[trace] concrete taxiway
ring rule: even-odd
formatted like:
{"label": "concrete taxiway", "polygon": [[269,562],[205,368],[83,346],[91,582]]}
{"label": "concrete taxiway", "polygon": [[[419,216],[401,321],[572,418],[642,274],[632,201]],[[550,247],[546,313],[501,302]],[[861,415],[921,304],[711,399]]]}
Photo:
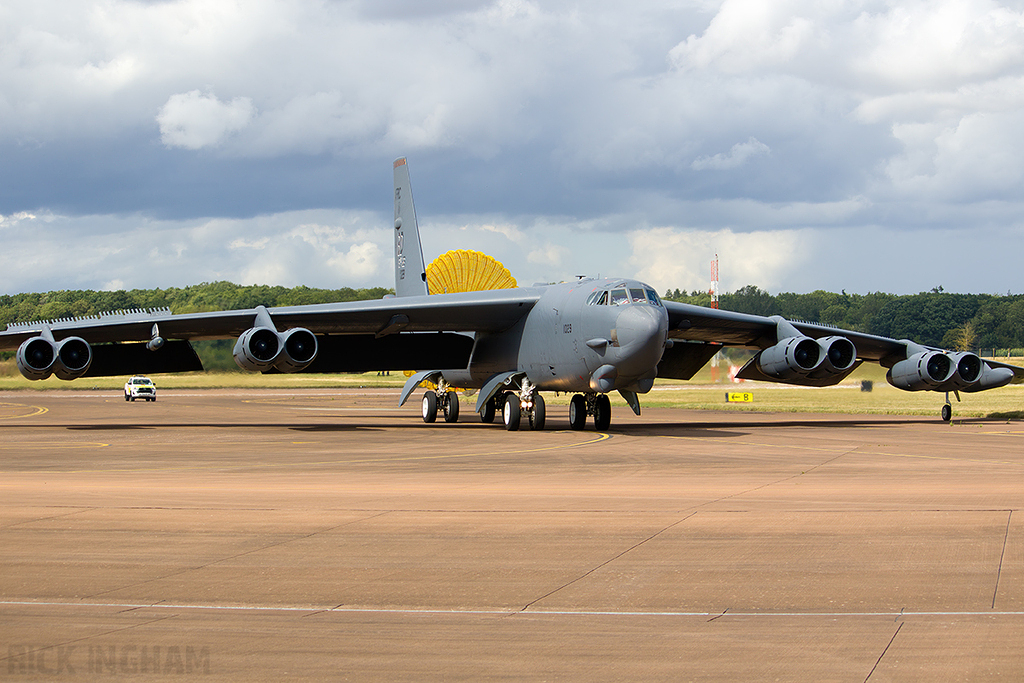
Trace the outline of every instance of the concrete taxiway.
{"label": "concrete taxiway", "polygon": [[416,400],[398,410],[396,390],[282,391],[187,391],[163,392],[157,403],[126,403],[117,392],[0,393],[0,679],[280,680],[284,678],[371,681],[485,680],[806,681],[1021,680],[1024,672],[1024,427],[1020,422],[867,416],[694,412],[649,408],[640,418],[617,408],[610,433],[568,431],[566,408],[550,406],[547,431],[509,433],[470,414],[460,424],[422,424]]}

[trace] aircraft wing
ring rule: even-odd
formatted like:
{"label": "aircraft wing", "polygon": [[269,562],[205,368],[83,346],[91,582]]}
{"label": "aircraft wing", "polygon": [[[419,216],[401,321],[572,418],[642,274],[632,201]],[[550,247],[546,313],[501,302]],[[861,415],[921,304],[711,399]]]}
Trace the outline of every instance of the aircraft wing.
{"label": "aircraft wing", "polygon": [[[740,313],[664,300],[669,316],[669,339],[718,345],[743,347],[765,350],[775,345],[788,335],[780,330],[780,324],[787,326],[788,334],[795,332],[813,339],[839,336],[848,339],[854,344],[858,361],[874,361],[888,367],[909,357],[909,349],[936,351],[941,350],[918,345],[908,340],[899,340],[847,330],[819,324],[785,320],[778,316],[769,317]],[[785,380],[765,375],[759,371],[756,363],[750,362],[737,375],[742,378],[777,382]],[[985,364],[994,369],[1003,368],[1013,371],[1012,383],[1024,383],[1024,368],[986,359]],[[819,385],[834,384],[853,371],[855,365],[847,372],[816,382],[803,378],[792,383]],[[696,357],[696,351],[688,350],[689,355]]]}
{"label": "aircraft wing", "polygon": [[[691,340],[754,348],[767,348],[777,342],[778,318],[747,314],[669,301],[663,301],[669,313],[669,338]],[[843,335],[855,343],[860,358],[879,362],[888,356],[899,355],[903,359],[906,346],[904,342],[878,336],[818,324],[793,321],[792,325],[807,337],[818,338],[834,335]]]}
{"label": "aircraft wing", "polygon": [[[411,297],[393,297],[377,300],[271,308],[266,310],[280,331],[302,326],[317,334],[370,334],[383,336],[392,332],[422,332],[441,331],[464,332],[497,332],[509,328],[530,310],[540,296],[539,289],[526,288]],[[235,338],[255,325],[257,308],[173,315],[164,309],[153,311],[137,311],[74,319],[11,324],[0,336],[0,351],[16,349],[23,341],[40,334],[45,325],[57,340],[71,336],[81,337],[90,343],[149,341],[156,323],[163,338],[193,340]]]}
{"label": "aircraft wing", "polygon": [[[19,348],[19,361],[26,341],[41,338],[63,360],[61,342],[75,337],[85,341],[94,360],[92,367],[77,376],[88,376],[202,369],[188,345],[190,340],[233,339],[255,328],[269,326],[282,333],[297,327],[311,331],[317,338],[320,350],[315,361],[302,369],[314,372],[360,371],[368,368],[370,355],[395,357],[415,366],[426,352],[436,353],[449,341],[458,350],[447,355],[454,364],[467,359],[472,339],[455,333],[501,332],[513,326],[530,311],[541,295],[540,288],[522,288],[421,296],[393,297],[378,300],[181,314],[174,315],[168,310],[130,311],[83,318],[11,324],[0,335],[0,351]],[[149,352],[144,344],[114,344],[118,342],[150,342],[159,337],[161,346]],[[449,334],[430,339],[408,333],[440,332]]]}

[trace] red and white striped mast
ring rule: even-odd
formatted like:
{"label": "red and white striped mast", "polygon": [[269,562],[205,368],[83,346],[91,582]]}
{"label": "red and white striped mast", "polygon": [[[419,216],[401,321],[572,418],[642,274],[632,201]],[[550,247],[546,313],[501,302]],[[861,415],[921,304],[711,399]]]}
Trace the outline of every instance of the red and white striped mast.
{"label": "red and white striped mast", "polygon": [[[711,283],[709,293],[711,296],[711,308],[719,309],[719,261],[717,252],[714,259],[711,263]],[[712,357],[711,364],[711,375],[713,383],[718,381],[719,352]]]}
{"label": "red and white striped mast", "polygon": [[719,259],[716,252],[714,260],[711,263],[711,284],[709,292],[712,299],[710,308],[719,309]]}

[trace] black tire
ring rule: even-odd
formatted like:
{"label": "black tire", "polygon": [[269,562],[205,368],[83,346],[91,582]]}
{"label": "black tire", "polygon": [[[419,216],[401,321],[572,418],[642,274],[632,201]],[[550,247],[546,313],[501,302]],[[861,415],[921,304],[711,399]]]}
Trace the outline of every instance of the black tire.
{"label": "black tire", "polygon": [[136,398],[135,396],[131,396],[130,399],[131,402],[134,402]]}
{"label": "black tire", "polygon": [[515,394],[509,393],[506,397],[504,404],[502,413],[505,426],[507,431],[515,431],[519,430],[521,421],[521,412],[520,399]]}
{"label": "black tire", "polygon": [[546,411],[544,399],[539,393],[534,393],[533,402],[533,408],[529,414],[529,424],[531,429],[535,431],[539,431],[544,429],[546,417]]}
{"label": "black tire", "polygon": [[437,413],[437,394],[433,391],[427,391],[424,395],[422,403],[422,418],[425,423],[433,423],[436,421]]}
{"label": "black tire", "polygon": [[130,401],[130,398],[128,394],[126,393],[124,397],[126,402]]}
{"label": "black tire", "polygon": [[496,411],[496,405],[500,398],[504,398],[502,394],[498,394],[497,396],[493,397],[484,404],[480,414],[482,422],[489,424],[494,422]]}
{"label": "black tire", "polygon": [[571,429],[579,431],[585,429],[586,419],[586,402],[584,396],[576,393],[570,400],[569,411],[569,421]]}
{"label": "black tire", "polygon": [[598,431],[607,431],[610,426],[611,420],[611,411],[610,400],[606,394],[599,394],[595,400],[594,419],[595,429]]}
{"label": "black tire", "polygon": [[446,399],[444,402],[444,420],[448,423],[454,423],[458,421],[459,413],[459,399],[457,393],[453,392],[447,392]]}
{"label": "black tire", "polygon": [[947,404],[944,404],[941,409],[941,414],[942,420],[948,422],[951,420],[952,412],[951,405]]}

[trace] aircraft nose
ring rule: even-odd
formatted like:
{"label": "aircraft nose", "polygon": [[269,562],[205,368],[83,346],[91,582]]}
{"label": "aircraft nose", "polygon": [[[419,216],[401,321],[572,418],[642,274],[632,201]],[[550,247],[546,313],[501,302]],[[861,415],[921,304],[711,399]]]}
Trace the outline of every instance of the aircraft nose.
{"label": "aircraft nose", "polygon": [[620,375],[638,376],[653,369],[661,359],[664,348],[667,331],[667,316],[662,308],[643,305],[629,305],[616,318],[616,334],[622,356],[616,364]]}

